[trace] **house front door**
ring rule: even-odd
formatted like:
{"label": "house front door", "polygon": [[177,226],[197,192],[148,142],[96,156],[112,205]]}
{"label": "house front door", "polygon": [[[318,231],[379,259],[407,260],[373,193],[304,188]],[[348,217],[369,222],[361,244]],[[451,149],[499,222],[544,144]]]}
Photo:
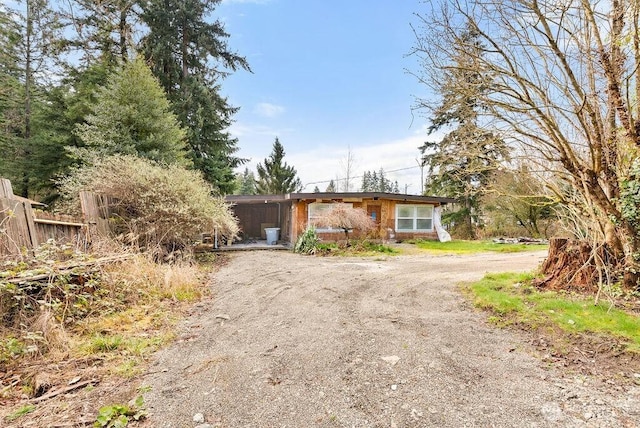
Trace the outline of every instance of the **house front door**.
{"label": "house front door", "polygon": [[377,226],[379,226],[381,221],[381,205],[368,205],[367,208],[367,212],[370,217],[374,220]]}

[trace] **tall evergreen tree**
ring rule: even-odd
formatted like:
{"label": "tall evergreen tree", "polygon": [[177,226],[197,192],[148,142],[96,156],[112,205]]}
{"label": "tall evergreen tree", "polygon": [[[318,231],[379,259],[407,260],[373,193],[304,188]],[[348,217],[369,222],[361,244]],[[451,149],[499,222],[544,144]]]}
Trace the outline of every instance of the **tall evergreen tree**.
{"label": "tall evergreen tree", "polygon": [[185,157],[185,134],[173,113],[161,87],[149,69],[140,58],[125,64],[117,73],[111,76],[107,85],[99,91],[96,103],[87,119],[87,123],[78,126],[77,132],[87,148],[71,150],[77,155],[84,157],[100,156],[116,154],[132,154],[149,159],[169,163],[187,164]]}
{"label": "tall evergreen tree", "polygon": [[244,161],[235,155],[238,149],[236,139],[231,137],[227,130],[237,109],[229,105],[228,100],[220,95],[220,82],[227,72],[221,66],[227,70],[250,69],[245,59],[230,51],[227,45],[228,35],[220,21],[212,21],[210,17],[221,0],[150,0],[143,3],[142,20],[150,30],[143,40],[143,53],[150,62],[153,72],[159,79],[182,125],[187,131],[189,157],[196,168],[202,171],[206,179],[225,193],[232,191],[234,183],[233,169]]}
{"label": "tall evergreen tree", "polygon": [[44,86],[55,73],[54,62],[55,51],[60,35],[60,26],[57,14],[52,10],[47,0],[25,0],[24,7],[18,10],[2,9],[0,18],[2,30],[0,30],[0,85],[0,114],[3,125],[3,137],[0,137],[4,160],[0,162],[0,172],[12,180],[15,193],[27,197],[34,197],[42,187],[47,187],[49,179],[47,166],[53,163],[60,151],[60,147],[50,147],[50,141],[41,134],[47,131],[47,125],[38,123],[36,114],[42,106]]}
{"label": "tall evergreen tree", "polygon": [[370,171],[365,171],[363,175],[361,188],[361,192],[372,192],[373,186],[372,179]]}
{"label": "tall evergreen tree", "polygon": [[135,28],[141,22],[139,17],[141,10],[139,0],[71,0],[64,3],[61,13],[68,28],[74,31],[69,31],[69,36],[65,43],[67,49],[74,53],[74,60],[80,59],[82,67],[86,68],[99,62],[112,68],[123,62],[127,62],[136,49],[136,42],[134,38]]}
{"label": "tall evergreen tree", "polygon": [[[3,154],[10,153],[17,130],[21,127],[20,112],[21,99],[20,68],[18,62],[19,55],[18,50],[18,44],[21,37],[18,24],[10,12],[0,7],[0,146]],[[7,172],[9,167],[9,161],[13,156],[0,156],[0,175]]]}
{"label": "tall evergreen tree", "polygon": [[478,222],[481,214],[480,197],[490,181],[492,174],[507,155],[505,143],[495,134],[482,128],[479,120],[482,107],[479,103],[480,95],[487,90],[490,77],[486,75],[470,60],[469,49],[480,53],[481,47],[477,32],[470,25],[461,36],[463,43],[452,52],[452,61],[457,65],[445,72],[439,88],[442,102],[433,110],[429,134],[441,129],[455,127],[440,142],[426,142],[420,148],[430,175],[425,186],[429,193],[456,198],[460,207],[458,211],[449,213],[443,220],[454,223],[458,234],[469,239],[475,237],[474,223]]}
{"label": "tall evergreen tree", "polygon": [[328,193],[334,193],[337,191],[335,183],[336,182],[332,179],[329,183],[325,191]]}
{"label": "tall evergreen tree", "polygon": [[239,195],[256,195],[256,181],[254,173],[247,168],[245,168],[243,174],[238,174],[237,179],[238,182],[236,186],[235,193]]}
{"label": "tall evergreen tree", "polygon": [[363,175],[363,180],[361,190],[363,192],[378,192],[399,193],[398,184],[397,182],[393,183],[392,181],[385,176],[384,168],[380,168],[379,172],[373,171],[365,171]]}
{"label": "tall evergreen tree", "polygon": [[297,191],[303,186],[294,167],[289,165],[283,161],[285,153],[284,148],[276,136],[271,155],[264,160],[264,164],[259,163],[257,166],[258,178],[256,185],[257,194],[284,194]]}

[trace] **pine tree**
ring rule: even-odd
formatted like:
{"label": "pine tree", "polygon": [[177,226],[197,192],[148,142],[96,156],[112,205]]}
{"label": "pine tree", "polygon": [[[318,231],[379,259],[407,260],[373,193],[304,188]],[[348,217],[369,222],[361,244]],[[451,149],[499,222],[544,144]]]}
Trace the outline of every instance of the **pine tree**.
{"label": "pine tree", "polygon": [[56,157],[61,151],[59,147],[51,147],[51,142],[43,133],[47,132],[47,124],[38,123],[36,116],[43,103],[43,95],[44,89],[56,72],[54,57],[61,29],[57,15],[50,7],[46,0],[26,0],[24,9],[18,10],[0,9],[0,16],[0,107],[0,118],[3,128],[0,144],[3,159],[0,163],[0,172],[12,181],[14,193],[27,197],[34,197],[43,188],[50,187],[50,178],[47,167],[55,162]]}
{"label": "pine tree", "polygon": [[363,175],[361,188],[361,192],[371,192],[373,191],[373,187],[371,181],[371,174],[369,171],[365,171]]}
{"label": "pine tree", "polygon": [[470,26],[462,35],[463,44],[457,47],[453,53],[452,59],[456,65],[446,72],[440,87],[441,102],[433,112],[429,129],[429,134],[446,127],[456,127],[439,142],[426,142],[420,149],[429,172],[429,178],[426,184],[427,192],[457,199],[461,209],[448,215],[442,220],[454,223],[459,236],[467,238],[475,237],[473,224],[478,222],[481,214],[480,196],[489,183],[492,174],[507,155],[505,143],[494,134],[483,129],[480,123],[481,106],[477,104],[481,94],[488,86],[487,77],[471,62],[468,50],[479,52],[481,48],[476,31]]}
{"label": "pine tree", "polygon": [[320,190],[318,186],[316,185],[313,190],[313,193],[320,193]]}
{"label": "pine tree", "polygon": [[143,40],[143,53],[151,64],[153,73],[158,77],[183,127],[187,130],[188,156],[195,168],[201,170],[208,181],[225,193],[232,191],[234,182],[233,169],[245,161],[235,155],[238,149],[236,139],[231,137],[227,130],[237,109],[229,105],[228,100],[220,95],[220,81],[226,74],[226,70],[249,69],[245,59],[230,51],[227,45],[228,36],[221,22],[210,18],[220,0],[150,0],[142,4],[142,20],[150,30]]}
{"label": "pine tree", "polygon": [[238,174],[238,183],[236,193],[240,195],[256,195],[256,180],[253,172],[246,168],[242,174]]}
{"label": "pine tree", "polygon": [[[88,67],[97,63],[113,68],[124,62],[128,61],[136,49],[134,38],[135,27],[140,23],[139,16],[141,12],[139,0],[74,0],[61,4],[67,8],[61,12],[68,30],[68,39],[64,42],[68,51],[74,52],[75,62],[79,56],[83,67]],[[72,69],[78,65],[70,65]]]}
{"label": "pine tree", "polygon": [[159,84],[141,59],[137,59],[126,64],[109,78],[108,84],[99,91],[96,103],[87,119],[87,123],[78,126],[77,131],[78,135],[86,145],[86,149],[71,150],[77,156],[101,156],[115,154],[131,154],[153,160],[169,163],[187,164],[185,157],[185,132],[179,125]]}
{"label": "pine tree", "polygon": [[[4,144],[2,153],[10,153],[7,151],[10,142],[14,136],[15,130],[20,128],[20,124],[19,113],[22,96],[20,93],[20,82],[19,49],[18,44],[21,37],[19,25],[15,18],[10,12],[5,10],[0,5],[0,126],[0,143]],[[0,156],[0,166],[10,158],[10,156]]]}
{"label": "pine tree", "polygon": [[325,191],[325,192],[330,193],[335,193],[336,191],[336,186],[334,180],[332,179],[328,185]]}
{"label": "pine tree", "polygon": [[388,180],[385,175],[384,170],[383,168],[380,168],[378,175],[377,191],[383,192],[387,192],[390,191],[390,187],[388,181]]}
{"label": "pine tree", "polygon": [[378,172],[374,171],[365,171],[363,175],[362,192],[378,192],[399,193],[397,181],[395,184],[391,182],[391,180],[386,177],[383,167]]}
{"label": "pine tree", "polygon": [[302,186],[301,182],[294,167],[289,165],[283,161],[285,153],[284,148],[276,136],[271,155],[264,160],[264,165],[260,163],[257,165],[258,179],[256,184],[257,194],[284,194],[294,192],[300,190]]}
{"label": "pine tree", "polygon": [[18,60],[18,44],[21,37],[18,24],[9,13],[0,7],[0,153],[0,177],[15,177],[19,172],[15,170],[16,151],[19,144],[17,140],[22,124],[20,111],[22,102],[21,85],[19,80],[20,74]]}

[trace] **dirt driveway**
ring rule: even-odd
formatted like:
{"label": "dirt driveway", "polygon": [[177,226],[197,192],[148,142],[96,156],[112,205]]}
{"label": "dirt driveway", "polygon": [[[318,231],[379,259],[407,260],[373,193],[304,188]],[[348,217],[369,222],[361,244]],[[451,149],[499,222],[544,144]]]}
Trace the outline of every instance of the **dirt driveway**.
{"label": "dirt driveway", "polygon": [[184,325],[179,341],[158,355],[143,383],[152,389],[144,396],[151,415],[146,426],[170,428],[175,427],[442,427],[582,426],[633,427],[640,421],[640,388],[609,386],[544,365],[523,335],[497,328],[486,322],[486,316],[465,303],[455,286],[460,282],[479,279],[487,272],[532,270],[542,260],[544,253],[490,254],[467,256],[412,255],[375,258],[323,258],[302,256],[286,252],[263,251],[234,254],[227,266],[214,276],[212,300],[199,305]]}

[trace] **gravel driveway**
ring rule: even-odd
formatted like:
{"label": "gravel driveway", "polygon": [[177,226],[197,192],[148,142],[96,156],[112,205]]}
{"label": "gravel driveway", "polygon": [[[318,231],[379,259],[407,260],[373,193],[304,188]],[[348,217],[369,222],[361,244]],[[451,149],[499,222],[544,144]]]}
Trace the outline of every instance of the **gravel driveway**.
{"label": "gravel driveway", "polygon": [[535,269],[545,253],[485,254],[466,256],[409,255],[374,258],[305,257],[288,252],[259,251],[233,254],[229,263],[216,274],[212,282],[213,298],[197,306],[182,327],[180,339],[171,347],[160,352],[142,384],[152,387],[144,396],[151,415],[146,424],[152,427],[507,427],[519,426],[536,427],[558,426],[633,427],[640,421],[640,388],[615,388],[548,366],[538,359],[524,334],[495,328],[460,296],[456,283],[480,279],[486,272],[519,271]]}

